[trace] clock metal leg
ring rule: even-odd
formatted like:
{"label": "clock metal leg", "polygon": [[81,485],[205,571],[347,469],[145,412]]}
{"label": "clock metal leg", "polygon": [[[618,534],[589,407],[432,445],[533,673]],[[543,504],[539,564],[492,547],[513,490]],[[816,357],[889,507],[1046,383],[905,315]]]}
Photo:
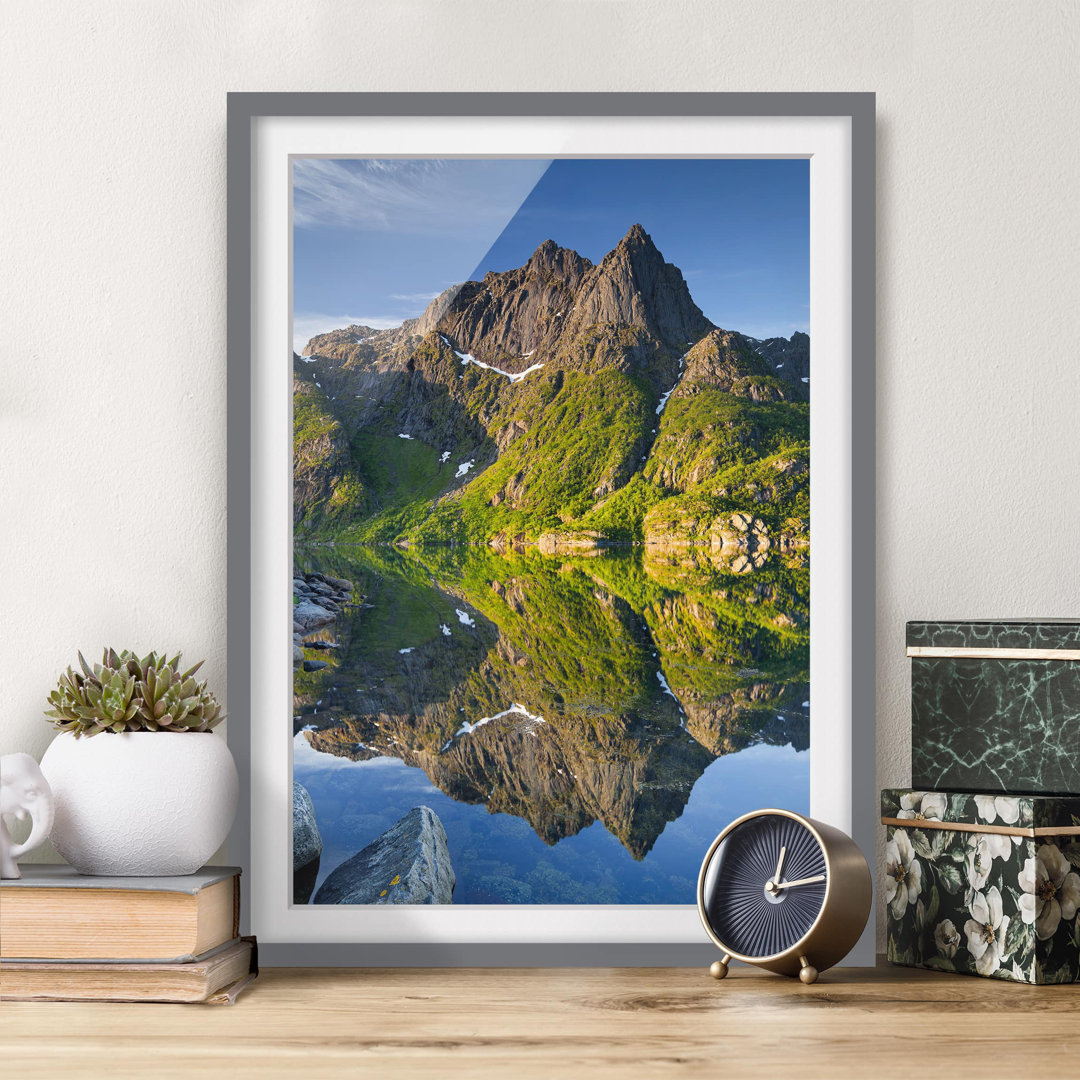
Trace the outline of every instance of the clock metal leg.
{"label": "clock metal leg", "polygon": [[713,962],[710,967],[709,971],[711,976],[719,981],[728,975],[728,964],[730,960],[730,956],[725,953],[721,959]]}
{"label": "clock metal leg", "polygon": [[805,955],[801,955],[799,959],[802,966],[799,975],[801,982],[807,985],[813,984],[817,980],[819,972],[809,961]]}

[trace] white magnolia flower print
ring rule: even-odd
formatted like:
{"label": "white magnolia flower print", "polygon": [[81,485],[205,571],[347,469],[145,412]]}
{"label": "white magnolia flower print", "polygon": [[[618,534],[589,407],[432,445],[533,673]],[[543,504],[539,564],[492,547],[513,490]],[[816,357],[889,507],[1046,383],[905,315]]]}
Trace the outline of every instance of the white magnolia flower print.
{"label": "white magnolia flower print", "polygon": [[972,890],[978,891],[984,888],[991,871],[993,858],[1008,859],[1011,854],[1011,844],[1008,837],[996,834],[974,834],[968,843],[965,861],[968,884]]}
{"label": "white magnolia flower print", "polygon": [[1018,903],[1020,917],[1025,924],[1030,925],[1034,923],[1037,916],[1035,891],[1036,881],[1036,860],[1028,857],[1017,877],[1018,882],[1021,892]]}
{"label": "white magnolia flower print", "polygon": [[897,817],[903,819],[930,820],[944,820],[947,807],[947,796],[939,793],[910,792],[901,796],[900,801],[901,809],[897,812]]}
{"label": "white magnolia flower print", "polygon": [[970,917],[965,924],[968,951],[974,960],[977,972],[983,976],[990,976],[1000,968],[1010,918],[1003,915],[1002,899],[998,887],[991,887],[986,893],[976,892],[971,903]]}
{"label": "white magnolia flower print", "polygon": [[1080,875],[1072,871],[1069,860],[1054,843],[1041,845],[1036,854],[1034,900],[1036,936],[1042,941],[1054,936],[1062,919],[1071,920],[1080,906]]}
{"label": "white magnolia flower print", "polygon": [[1020,801],[1018,797],[983,795],[975,795],[974,799],[980,820],[990,823],[1000,818],[1003,823],[1009,825],[1015,824],[1018,820],[1020,815]]}
{"label": "white magnolia flower print", "polygon": [[939,953],[948,958],[955,957],[961,941],[959,932],[951,919],[943,919],[936,927],[934,933],[934,940]]}
{"label": "white magnolia flower print", "polygon": [[885,897],[894,918],[899,919],[903,917],[909,903],[913,904],[917,901],[922,885],[922,868],[905,829],[897,828],[886,846],[885,860],[886,864]]}

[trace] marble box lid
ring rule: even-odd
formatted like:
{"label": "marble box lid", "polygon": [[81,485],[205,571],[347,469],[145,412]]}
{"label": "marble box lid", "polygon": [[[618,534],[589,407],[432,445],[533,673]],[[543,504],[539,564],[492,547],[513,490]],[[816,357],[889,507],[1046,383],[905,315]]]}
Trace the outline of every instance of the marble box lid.
{"label": "marble box lid", "polygon": [[997,620],[957,620],[911,621],[907,623],[906,643],[909,651],[920,648],[947,649],[1080,650],[1080,619],[1047,619],[1015,620],[1001,619]]}

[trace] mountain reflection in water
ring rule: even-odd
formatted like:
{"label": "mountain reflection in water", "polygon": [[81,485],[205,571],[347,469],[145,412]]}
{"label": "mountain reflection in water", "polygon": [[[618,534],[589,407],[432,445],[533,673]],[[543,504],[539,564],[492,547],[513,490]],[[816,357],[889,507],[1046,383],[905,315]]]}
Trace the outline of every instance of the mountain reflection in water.
{"label": "mountain reflection in water", "polygon": [[709,841],[732,817],[763,804],[809,810],[808,568],[780,564],[750,574],[734,575],[697,550],[609,549],[592,558],[498,553],[482,548],[352,548],[297,547],[296,567],[352,580],[354,603],[324,634],[338,646],[318,654],[330,667],[294,677],[294,775],[311,793],[324,844],[322,877],[417,804],[429,804],[444,821],[457,881],[454,903],[692,903],[698,865]]}

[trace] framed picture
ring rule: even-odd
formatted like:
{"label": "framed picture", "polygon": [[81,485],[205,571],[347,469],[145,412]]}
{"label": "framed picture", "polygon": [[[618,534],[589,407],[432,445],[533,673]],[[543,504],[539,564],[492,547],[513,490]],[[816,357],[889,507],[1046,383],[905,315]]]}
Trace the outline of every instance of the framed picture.
{"label": "framed picture", "polygon": [[[232,853],[245,867],[245,907],[268,964],[679,964],[712,958],[694,906],[696,876],[709,842],[734,817],[765,805],[793,809],[847,830],[874,859],[874,103],[873,94],[231,94],[229,100],[229,740],[246,783]],[[873,922],[848,962],[873,964]]]}

